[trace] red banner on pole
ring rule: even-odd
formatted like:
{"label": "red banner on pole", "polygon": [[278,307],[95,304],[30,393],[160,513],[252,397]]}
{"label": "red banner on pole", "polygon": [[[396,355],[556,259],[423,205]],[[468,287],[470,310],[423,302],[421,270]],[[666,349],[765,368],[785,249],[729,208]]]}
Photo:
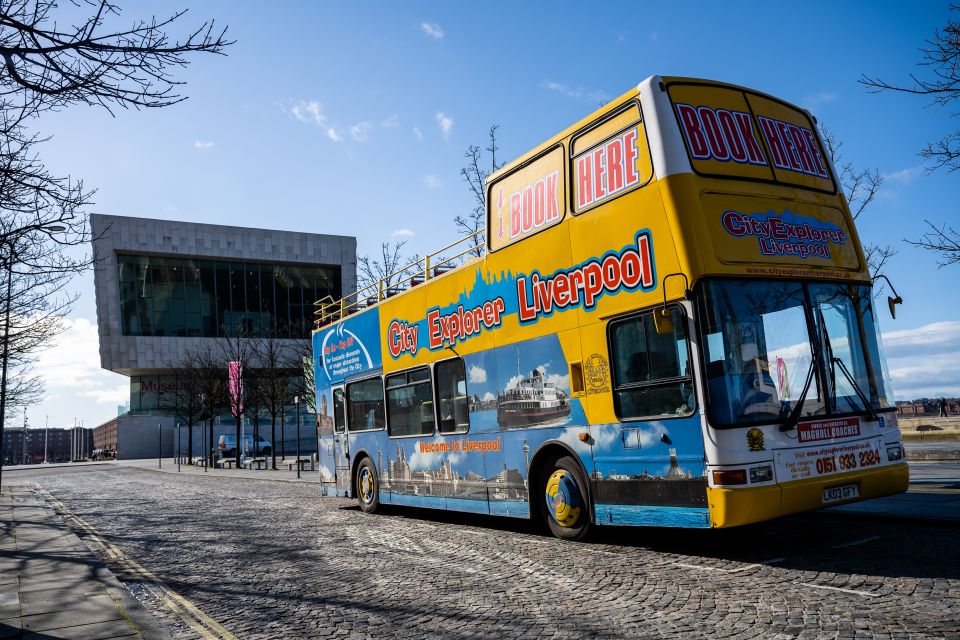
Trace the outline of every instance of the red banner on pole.
{"label": "red banner on pole", "polygon": [[234,417],[240,416],[243,412],[243,392],[242,369],[240,362],[232,361],[229,364],[229,387],[231,412]]}

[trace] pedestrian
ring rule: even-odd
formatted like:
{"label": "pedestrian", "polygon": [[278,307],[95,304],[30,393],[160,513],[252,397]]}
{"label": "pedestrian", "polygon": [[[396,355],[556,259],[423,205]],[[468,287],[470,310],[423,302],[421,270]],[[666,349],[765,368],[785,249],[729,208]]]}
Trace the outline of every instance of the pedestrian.
{"label": "pedestrian", "polygon": [[946,402],[945,398],[941,398],[939,405],[939,417],[947,417]]}

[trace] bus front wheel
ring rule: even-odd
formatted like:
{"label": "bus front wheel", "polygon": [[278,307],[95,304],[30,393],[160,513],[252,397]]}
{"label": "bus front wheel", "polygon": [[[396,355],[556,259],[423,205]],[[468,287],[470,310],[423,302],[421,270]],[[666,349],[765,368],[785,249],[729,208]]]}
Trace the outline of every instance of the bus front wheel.
{"label": "bus front wheel", "polygon": [[571,456],[563,456],[556,460],[553,465],[547,467],[542,485],[544,505],[543,514],[547,524],[554,535],[560,538],[574,540],[582,540],[588,533],[591,526],[587,498],[587,483],[576,461]]}
{"label": "bus front wheel", "polygon": [[379,490],[377,474],[375,467],[370,458],[364,458],[360,463],[356,477],[356,493],[361,508],[364,512],[371,513],[375,512],[379,506]]}

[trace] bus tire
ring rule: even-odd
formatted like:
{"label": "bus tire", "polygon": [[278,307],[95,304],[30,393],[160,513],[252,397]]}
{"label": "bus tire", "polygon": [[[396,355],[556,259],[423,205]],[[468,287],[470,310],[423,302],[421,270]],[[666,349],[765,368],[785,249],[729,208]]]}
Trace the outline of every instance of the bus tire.
{"label": "bus tire", "polygon": [[357,470],[355,486],[356,486],[356,493],[361,509],[367,513],[374,513],[379,507],[379,484],[375,467],[372,461],[369,457],[364,457],[361,461]]}
{"label": "bus tire", "polygon": [[547,465],[541,484],[542,493],[540,499],[544,501],[541,511],[550,531],[557,537],[570,540],[581,540],[587,536],[591,527],[588,497],[588,485],[576,461],[571,456],[562,456],[551,465]]}

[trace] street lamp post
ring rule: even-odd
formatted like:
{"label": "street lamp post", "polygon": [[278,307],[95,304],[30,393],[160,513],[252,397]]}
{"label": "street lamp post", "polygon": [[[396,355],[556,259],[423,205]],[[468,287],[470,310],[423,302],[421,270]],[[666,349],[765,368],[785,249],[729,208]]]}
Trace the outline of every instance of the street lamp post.
{"label": "street lamp post", "polygon": [[[4,236],[0,239],[8,248],[5,264],[7,276],[4,318],[4,331],[2,343],[2,353],[0,357],[2,361],[2,373],[0,373],[0,488],[2,488],[2,471],[4,455],[3,448],[3,432],[5,425],[5,418],[8,371],[10,316],[12,289],[12,269],[16,251],[13,242],[14,238]],[[38,230],[54,233],[65,231],[66,227],[59,225],[40,226]]]}
{"label": "street lamp post", "polygon": [[181,472],[182,443],[182,431],[180,421],[177,424],[177,450],[176,454],[177,458],[177,467],[178,473]]}
{"label": "street lamp post", "polygon": [[300,399],[298,394],[294,399],[296,407],[296,426],[297,442],[296,447],[297,477],[299,480],[301,476],[300,453]]}
{"label": "street lamp post", "polygon": [[162,423],[158,422],[158,468],[162,468]]}
{"label": "street lamp post", "polygon": [[284,461],[286,461],[285,450],[285,428],[284,430],[285,423],[285,405],[281,405],[281,454]]}
{"label": "street lamp post", "polygon": [[[201,452],[205,450],[206,444],[206,421],[201,421]],[[201,403],[201,407],[205,406],[206,402],[206,395],[202,393],[200,395]],[[203,457],[204,463],[204,472],[207,473],[207,457],[204,453]]]}

